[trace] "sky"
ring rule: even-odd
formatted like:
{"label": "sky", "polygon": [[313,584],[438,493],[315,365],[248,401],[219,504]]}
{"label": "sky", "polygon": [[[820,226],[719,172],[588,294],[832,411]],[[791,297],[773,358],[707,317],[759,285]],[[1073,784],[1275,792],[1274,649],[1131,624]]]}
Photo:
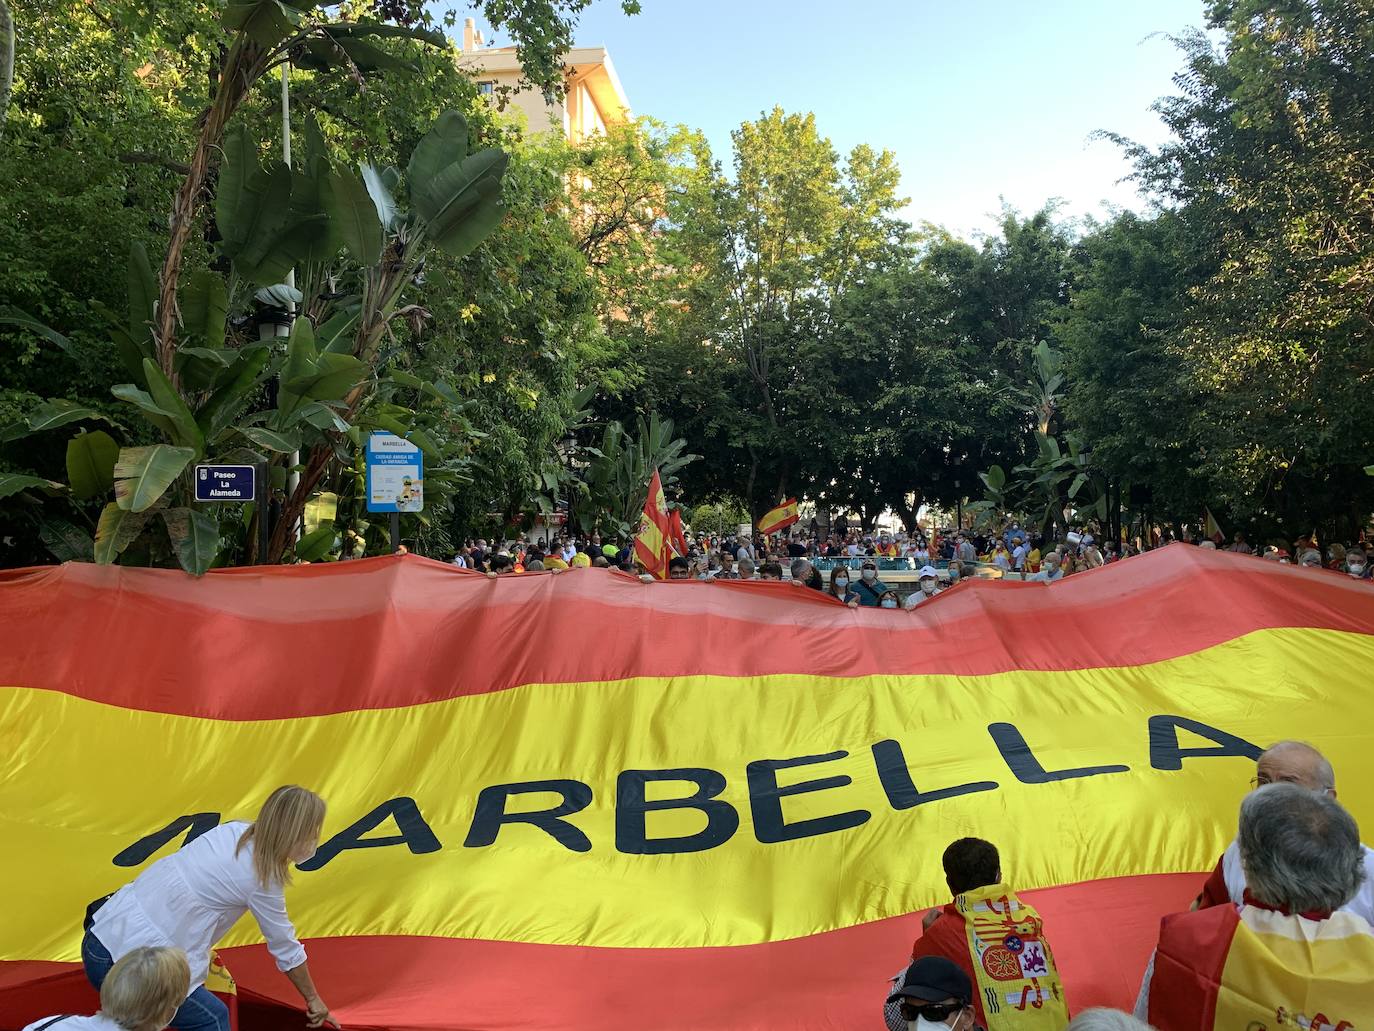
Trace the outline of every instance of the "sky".
{"label": "sky", "polygon": [[1089,138],[1105,129],[1153,146],[1167,135],[1150,105],[1173,90],[1172,76],[1182,65],[1181,53],[1165,36],[1203,25],[1203,0],[852,0],[830,4],[807,0],[643,0],[641,15],[625,16],[616,0],[597,0],[581,17],[576,43],[607,46],[634,113],[703,130],[716,156],[729,167],[732,129],[779,105],[789,112],[815,112],[818,129],[842,154],[861,142],[894,152],[902,172],[903,218],[935,222],[968,239],[992,230],[1003,200],[1027,214],[1058,197],[1063,216],[1107,215],[1113,206],[1140,209],[1144,204],[1131,184],[1119,182],[1131,169],[1114,144]]}

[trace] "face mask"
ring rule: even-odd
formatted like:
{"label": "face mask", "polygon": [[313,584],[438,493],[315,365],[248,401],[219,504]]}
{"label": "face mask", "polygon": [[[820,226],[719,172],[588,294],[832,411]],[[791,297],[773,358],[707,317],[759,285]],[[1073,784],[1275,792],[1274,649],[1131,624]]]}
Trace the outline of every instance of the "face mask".
{"label": "face mask", "polygon": [[923,1017],[919,1017],[914,1021],[907,1021],[908,1031],[950,1031],[948,1025],[931,1021]]}
{"label": "face mask", "polygon": [[1361,576],[1364,570],[1364,563],[1349,563],[1349,571],[1352,576]]}
{"label": "face mask", "polygon": [[835,581],[835,586],[837,589],[842,591],[846,589],[849,582],[847,578],[837,578]]}
{"label": "face mask", "polygon": [[864,569],[862,572],[862,576],[865,581],[871,581],[876,579],[876,571],[872,569]]}
{"label": "face mask", "polygon": [[885,599],[880,602],[882,608],[891,609],[895,609],[897,606],[897,602],[892,599]]}
{"label": "face mask", "polygon": [[933,594],[935,587],[935,582],[928,580],[923,580],[920,585],[922,592],[926,594]]}

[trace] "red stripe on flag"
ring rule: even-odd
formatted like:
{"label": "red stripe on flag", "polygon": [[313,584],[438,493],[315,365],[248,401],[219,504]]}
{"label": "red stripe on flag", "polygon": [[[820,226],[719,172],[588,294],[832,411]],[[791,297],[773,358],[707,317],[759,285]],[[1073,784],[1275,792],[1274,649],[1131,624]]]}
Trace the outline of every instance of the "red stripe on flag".
{"label": "red stripe on flag", "polygon": [[[633,577],[596,569],[489,578],[423,559],[394,557],[303,567],[244,568],[193,579],[178,571],[103,567],[85,563],[0,574],[0,687],[28,687],[62,692],[126,708],[225,719],[268,719],[404,706],[537,684],[675,676],[991,674],[1017,669],[1060,670],[1142,665],[1193,653],[1260,629],[1302,626],[1374,634],[1374,587],[1340,575],[1180,545],[1074,576],[1053,585],[970,581],[900,618],[875,609],[848,610],[833,599],[783,583],[675,582],[645,585]],[[468,654],[473,640],[538,640],[541,647],[497,650],[475,665]],[[1045,627],[1077,627],[1077,646],[1067,650]],[[363,677],[383,647],[389,662],[387,677]],[[307,682],[283,655],[309,657]],[[766,640],[767,647],[740,647],[750,640]],[[114,660],[137,655],[136,666]]]}
{"label": "red stripe on flag", "polygon": [[[341,1024],[352,1029],[503,1029],[534,1026],[544,1031],[641,1031],[645,1028],[688,1028],[718,1031],[771,1031],[781,1025],[801,1030],[879,1028],[887,979],[904,968],[920,928],[920,913],[806,937],[752,946],[680,949],[614,949],[420,937],[364,937],[308,940],[312,976]],[[1131,1009],[1163,915],[1186,909],[1200,887],[1204,874],[1118,878],[1020,893],[1042,916],[1073,1011],[1099,1005]],[[39,1017],[89,1007],[93,995],[74,964],[67,973],[29,990],[12,987],[27,978],[52,977],[56,964],[0,963],[0,1028],[17,1028]],[[220,950],[244,997],[260,996],[297,1008],[300,1000],[263,946]],[[805,1002],[803,1009],[792,1006],[793,988]]]}

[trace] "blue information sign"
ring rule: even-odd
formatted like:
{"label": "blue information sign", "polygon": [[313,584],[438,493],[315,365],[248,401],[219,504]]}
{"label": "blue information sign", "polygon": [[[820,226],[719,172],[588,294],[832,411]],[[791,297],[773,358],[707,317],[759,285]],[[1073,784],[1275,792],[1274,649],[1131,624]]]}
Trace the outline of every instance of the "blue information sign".
{"label": "blue information sign", "polygon": [[195,488],[195,500],[199,502],[252,502],[255,498],[255,468],[250,465],[219,465],[208,464],[195,466],[194,478]]}
{"label": "blue information sign", "polygon": [[421,450],[417,445],[397,435],[385,432],[373,432],[369,437],[366,452],[367,510],[374,512],[420,512],[423,508],[423,458]]}

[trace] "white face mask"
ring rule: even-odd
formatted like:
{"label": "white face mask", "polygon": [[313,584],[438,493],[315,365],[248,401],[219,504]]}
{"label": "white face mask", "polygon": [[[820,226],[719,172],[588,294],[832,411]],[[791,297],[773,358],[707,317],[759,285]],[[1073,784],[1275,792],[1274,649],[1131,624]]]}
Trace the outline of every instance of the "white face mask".
{"label": "white face mask", "polygon": [[923,1017],[919,1017],[914,1021],[907,1021],[908,1031],[950,1031],[948,1025],[931,1021]]}
{"label": "white face mask", "polygon": [[872,569],[862,569],[862,578],[867,581],[873,581],[876,577],[876,571]]}
{"label": "white face mask", "polygon": [[936,586],[934,581],[927,579],[921,581],[920,586],[923,593],[928,594],[933,594]]}
{"label": "white face mask", "polygon": [[1352,576],[1361,576],[1364,570],[1364,563],[1349,563],[1349,571]]}
{"label": "white face mask", "polygon": [[846,589],[849,582],[847,578],[838,578],[834,581],[836,589],[843,591]]}

